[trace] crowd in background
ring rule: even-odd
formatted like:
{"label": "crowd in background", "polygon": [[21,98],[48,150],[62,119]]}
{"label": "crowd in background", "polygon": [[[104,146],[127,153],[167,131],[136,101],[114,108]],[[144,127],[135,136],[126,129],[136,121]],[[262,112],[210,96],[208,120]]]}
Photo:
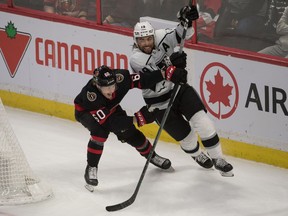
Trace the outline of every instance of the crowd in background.
{"label": "crowd in background", "polygon": [[[262,53],[272,55],[282,56],[287,58],[288,44],[287,40],[288,16],[284,12],[288,5],[288,0],[197,0],[197,3],[200,17],[197,21],[197,31],[198,41],[234,48]],[[189,0],[101,0],[102,24],[117,25],[129,28],[133,28],[140,17],[146,16],[173,21],[177,21],[176,16],[179,9],[189,3]],[[53,13],[96,21],[96,0],[14,0],[15,6],[28,7],[37,10],[43,10],[49,13]],[[271,48],[265,49],[272,46],[281,46],[280,52],[271,52]],[[5,0],[0,0],[0,3],[5,3]],[[279,23],[281,19],[281,28]]]}

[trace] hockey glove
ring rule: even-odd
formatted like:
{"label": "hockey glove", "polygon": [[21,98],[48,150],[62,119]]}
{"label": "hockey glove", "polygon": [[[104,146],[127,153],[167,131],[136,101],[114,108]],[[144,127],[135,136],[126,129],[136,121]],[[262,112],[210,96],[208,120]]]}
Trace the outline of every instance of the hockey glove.
{"label": "hockey glove", "polygon": [[168,80],[176,84],[183,84],[187,83],[187,72],[186,70],[181,68],[177,68],[174,66],[170,66],[166,69],[165,74],[166,76],[166,80]]}
{"label": "hockey glove", "polygon": [[187,54],[185,52],[179,53],[180,52],[175,52],[170,56],[170,60],[173,66],[176,66],[174,67],[185,69],[187,64],[186,59],[187,61]]}
{"label": "hockey glove", "polygon": [[154,122],[156,118],[157,112],[160,110],[158,109],[157,108],[150,112],[151,111],[149,111],[147,106],[143,106],[139,111],[134,114],[134,115],[136,118],[138,127],[140,127],[146,124],[148,124]]}
{"label": "hockey glove", "polygon": [[177,17],[183,27],[186,21],[188,21],[188,27],[191,27],[192,25],[192,21],[197,20],[199,18],[199,14],[196,6],[185,6],[177,13]]}

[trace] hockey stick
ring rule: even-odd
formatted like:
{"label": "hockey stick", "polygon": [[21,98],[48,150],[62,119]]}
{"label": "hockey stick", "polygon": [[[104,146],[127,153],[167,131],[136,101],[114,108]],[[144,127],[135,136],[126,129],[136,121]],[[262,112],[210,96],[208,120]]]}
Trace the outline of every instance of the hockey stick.
{"label": "hockey stick", "polygon": [[185,40],[186,35],[188,27],[188,21],[186,18],[186,20],[183,27],[183,33],[182,34],[180,46],[179,53],[182,53],[183,51]]}
{"label": "hockey stick", "polygon": [[155,139],[151,150],[148,156],[144,167],[139,180],[133,194],[132,195],[129,199],[121,203],[115,205],[107,206],[106,205],[106,210],[110,212],[115,211],[117,211],[125,208],[131,205],[135,200],[143,180],[148,167],[154,151],[156,147],[158,141],[169,113],[175,98],[180,88],[180,85],[178,85],[178,87],[173,89],[173,91],[167,108],[165,112],[161,123],[159,128]]}
{"label": "hockey stick", "polygon": [[[148,156],[144,167],[139,180],[133,194],[132,195],[129,199],[121,203],[113,205],[107,206],[106,205],[106,210],[110,212],[115,211],[117,211],[125,208],[133,204],[136,199],[138,193],[143,180],[148,167],[154,151],[158,142],[159,138],[167,119],[169,113],[175,99],[181,86],[182,85],[176,84],[175,85],[169,101],[167,109],[166,109],[161,123],[156,136],[151,150]],[[179,53],[182,53],[187,30],[189,24],[185,22],[181,40]]]}

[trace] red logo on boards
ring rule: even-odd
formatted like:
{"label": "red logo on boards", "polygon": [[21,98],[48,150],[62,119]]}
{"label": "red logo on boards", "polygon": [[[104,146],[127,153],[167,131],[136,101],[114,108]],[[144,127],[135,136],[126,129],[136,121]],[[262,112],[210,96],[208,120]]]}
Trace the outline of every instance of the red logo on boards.
{"label": "red logo on boards", "polygon": [[239,94],[238,85],[235,78],[233,74],[228,67],[222,64],[217,62],[213,62],[206,66],[200,78],[200,91],[201,97],[208,111],[215,117],[219,119],[225,119],[231,116],[235,111],[238,105],[239,98]]}
{"label": "red logo on boards", "polygon": [[6,29],[0,28],[0,51],[2,55],[7,68],[12,78],[14,77],[22,60],[25,53],[31,40],[31,36],[30,34],[17,31],[17,28],[15,28],[14,24],[10,21],[5,28]]}

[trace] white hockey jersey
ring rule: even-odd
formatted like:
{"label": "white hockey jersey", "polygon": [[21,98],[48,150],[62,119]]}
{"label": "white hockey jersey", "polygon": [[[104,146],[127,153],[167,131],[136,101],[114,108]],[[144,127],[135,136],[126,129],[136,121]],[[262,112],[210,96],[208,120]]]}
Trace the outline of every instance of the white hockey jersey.
{"label": "white hockey jersey", "polygon": [[[183,31],[183,26],[179,24],[176,28],[172,29],[160,29],[155,31],[155,35],[154,39],[155,47],[151,54],[147,54],[143,52],[139,49],[135,47],[130,58],[130,65],[133,70],[137,73],[142,72],[153,72],[153,70],[158,70],[162,68],[165,64],[163,62],[166,57],[171,55],[175,50],[178,44],[176,35],[177,33],[181,39]],[[145,101],[147,105],[149,105],[153,108],[166,109],[174,86],[172,82],[164,80],[156,84],[153,89],[146,89],[142,90],[142,94]],[[187,29],[185,40],[191,38],[194,33],[194,29],[192,27]]]}

